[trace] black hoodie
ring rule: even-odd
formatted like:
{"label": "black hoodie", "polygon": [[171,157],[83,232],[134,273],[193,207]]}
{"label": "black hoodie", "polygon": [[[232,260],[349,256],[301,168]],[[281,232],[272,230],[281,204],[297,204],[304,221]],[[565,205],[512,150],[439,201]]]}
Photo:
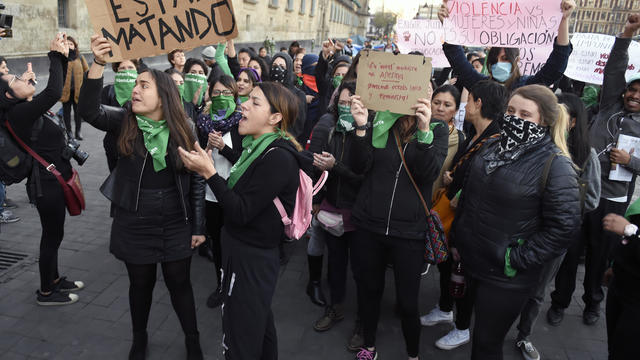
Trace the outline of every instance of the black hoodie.
{"label": "black hoodie", "polygon": [[295,74],[293,72],[293,62],[290,56],[284,52],[279,52],[273,56],[272,62],[281,57],[286,62],[286,70],[285,79],[283,85],[295,95],[298,101],[298,114],[295,122],[289,132],[302,144],[306,143],[306,139],[300,139],[300,137],[304,132],[306,117],[306,97],[304,93],[294,85]]}

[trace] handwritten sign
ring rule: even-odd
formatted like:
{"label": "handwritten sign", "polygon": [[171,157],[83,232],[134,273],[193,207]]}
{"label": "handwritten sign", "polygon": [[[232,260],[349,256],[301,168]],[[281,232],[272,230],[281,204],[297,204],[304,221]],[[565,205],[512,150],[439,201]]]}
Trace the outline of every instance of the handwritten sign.
{"label": "handwritten sign", "polygon": [[[609,58],[609,54],[615,41],[615,37],[608,35],[589,33],[575,33],[571,41],[574,47],[569,59],[565,75],[570,78],[588,83],[602,85],[603,79],[604,68]],[[626,77],[628,78],[640,70],[640,43],[632,41],[628,49],[629,55],[629,62],[627,66]]]}
{"label": "handwritten sign", "polygon": [[443,52],[442,45],[444,41],[444,32],[443,27],[439,20],[421,19],[404,20],[399,19],[396,24],[396,32],[398,35],[398,46],[402,54],[406,54],[412,51],[420,51],[424,56],[432,58],[432,66],[438,68],[442,68],[450,66],[446,57]]}
{"label": "handwritten sign", "polygon": [[395,113],[414,115],[415,111],[410,108],[417,103],[417,99],[428,97],[430,79],[432,67],[430,58],[416,55],[396,55],[389,53],[363,50],[358,66],[358,75],[356,87],[356,92],[361,98],[365,106],[370,110],[383,111],[388,110]]}
{"label": "handwritten sign", "polygon": [[237,36],[238,31],[231,0],[201,0],[197,1],[157,0],[85,0],[95,32],[107,38],[112,44],[112,54],[110,54],[109,61],[137,58],[167,53],[174,49],[190,49],[198,46],[214,44]]}

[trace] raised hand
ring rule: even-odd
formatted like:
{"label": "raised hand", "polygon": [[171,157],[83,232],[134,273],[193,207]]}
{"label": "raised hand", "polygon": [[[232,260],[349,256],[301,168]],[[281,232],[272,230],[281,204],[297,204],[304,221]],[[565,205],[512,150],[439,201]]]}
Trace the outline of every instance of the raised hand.
{"label": "raised hand", "polygon": [[575,0],[563,0],[561,4],[562,18],[564,19],[568,19],[576,8],[576,4]]}
{"label": "raised hand", "polygon": [[357,95],[350,96],[351,106],[351,112],[355,122],[357,126],[362,126],[366,124],[368,120],[368,112],[361,100],[361,97]]}
{"label": "raised hand", "polygon": [[181,147],[178,147],[178,153],[186,168],[197,173],[206,179],[208,179],[217,173],[213,159],[211,156],[211,150],[206,151],[202,149],[197,141],[196,141],[194,145],[195,150],[189,152]]}
{"label": "raised hand", "polygon": [[69,50],[66,38],[66,34],[61,32],[56,34],[56,36],[51,42],[50,46],[50,50],[58,52],[62,54],[66,57],[68,56]]}
{"label": "raised hand", "polygon": [[428,132],[431,118],[431,102],[429,98],[422,98],[417,100],[419,101],[410,109],[414,109],[416,113],[415,114],[418,120],[418,128],[422,131]]}
{"label": "raised hand", "polygon": [[91,38],[91,49],[93,53],[95,60],[96,60],[102,63],[106,63],[106,55],[111,52],[111,45],[106,38],[99,35],[93,35]]}
{"label": "raised hand", "polygon": [[640,28],[640,13],[635,13],[637,14],[631,14],[628,18],[623,30],[623,37],[632,37],[636,31]]}
{"label": "raised hand", "polygon": [[336,49],[335,45],[331,39],[327,39],[329,40],[323,42],[322,45],[322,54],[324,59],[327,59],[334,54]]}
{"label": "raised hand", "polygon": [[438,19],[439,19],[442,24],[444,20],[444,19],[449,17],[449,11],[447,5],[447,0],[443,0],[443,2],[440,7],[438,11]]}

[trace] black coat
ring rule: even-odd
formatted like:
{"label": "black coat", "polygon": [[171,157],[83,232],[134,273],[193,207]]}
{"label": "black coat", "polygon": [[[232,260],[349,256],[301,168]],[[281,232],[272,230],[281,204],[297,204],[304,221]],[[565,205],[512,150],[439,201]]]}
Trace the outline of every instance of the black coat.
{"label": "black coat", "polygon": [[[356,226],[375,233],[409,239],[425,240],[427,227],[425,210],[403,166],[393,133],[390,131],[386,147],[382,149],[374,148],[371,139],[371,130],[369,129],[364,137],[354,137],[354,148],[351,152],[353,171],[357,174],[364,174],[365,177],[352,212],[352,219]],[[415,139],[404,145],[404,155],[409,168],[429,207],[431,206],[432,186],[440,171],[447,153],[448,128],[441,120],[431,120],[442,124],[433,128],[434,138],[431,145],[420,143]]]}
{"label": "black coat", "polygon": [[[475,278],[491,282],[503,288],[520,288],[535,287],[544,264],[564,253],[568,247],[580,220],[579,196],[576,173],[569,158],[559,155],[554,158],[544,189],[542,175],[546,163],[551,155],[560,151],[548,136],[525,150],[512,162],[498,167],[488,174],[485,167],[493,160],[486,160],[498,148],[498,140],[489,140],[482,151],[472,158],[463,188],[450,237],[459,251],[463,263],[469,274]],[[511,267],[518,271],[513,278],[507,277],[504,272],[507,247],[512,247],[510,258]],[[524,244],[517,246],[518,239],[524,240]]]}

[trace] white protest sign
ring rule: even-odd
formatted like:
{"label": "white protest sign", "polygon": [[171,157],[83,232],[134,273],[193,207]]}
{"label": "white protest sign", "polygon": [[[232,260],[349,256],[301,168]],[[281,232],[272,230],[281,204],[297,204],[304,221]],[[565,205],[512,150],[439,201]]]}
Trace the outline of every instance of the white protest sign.
{"label": "white protest sign", "polygon": [[[608,60],[611,49],[615,41],[615,37],[609,35],[589,33],[575,33],[572,38],[573,51],[569,59],[565,75],[572,79],[598,85],[602,85],[603,79],[604,68]],[[628,49],[629,57],[629,62],[627,67],[626,76],[628,78],[640,70],[640,43],[632,41]]]}
{"label": "white protest sign", "polygon": [[444,38],[443,26],[438,19],[414,19],[408,20],[398,19],[396,26],[396,32],[398,35],[398,41],[397,43],[401,53],[406,54],[413,51],[419,51],[426,57],[432,57],[432,66],[436,68],[442,68],[450,66],[443,52],[442,45]]}

